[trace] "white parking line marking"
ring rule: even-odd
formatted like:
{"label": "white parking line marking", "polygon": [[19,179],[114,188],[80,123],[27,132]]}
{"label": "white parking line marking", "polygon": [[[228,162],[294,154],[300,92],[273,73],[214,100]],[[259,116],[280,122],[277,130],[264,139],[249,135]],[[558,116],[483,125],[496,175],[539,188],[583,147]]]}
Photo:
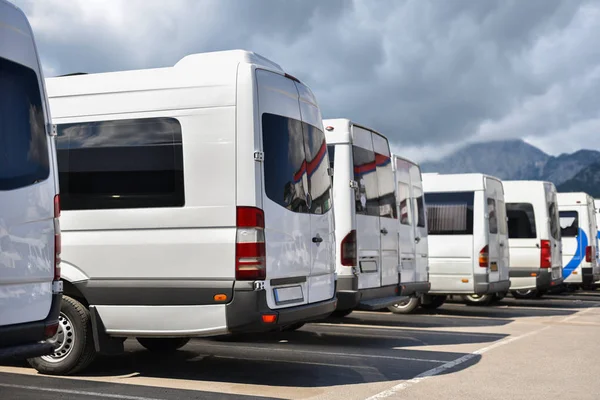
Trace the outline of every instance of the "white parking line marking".
{"label": "white parking line marking", "polygon": [[57,389],[33,386],[10,384],[0,383],[0,387],[37,391],[58,393],[63,394],[82,396],[86,396],[95,397],[115,399],[124,400],[162,400],[160,399],[152,398],[135,396],[131,396],[115,394],[110,394],[94,392],[81,391],[75,390],[61,389]]}
{"label": "white parking line marking", "polygon": [[[235,346],[236,349],[259,351],[264,353],[265,350],[271,352],[275,351],[280,352],[288,352],[318,355],[323,355],[343,357],[369,358],[380,359],[389,359],[407,361],[425,362],[434,363],[445,363],[448,361],[441,360],[427,359],[393,356],[376,355],[368,354],[342,353],[315,351],[300,350],[291,348],[289,349],[282,349],[266,347]],[[232,346],[218,345],[211,345],[204,347],[226,347],[231,350]]]}
{"label": "white parking line marking", "polygon": [[401,391],[421,382],[426,379],[437,375],[449,369],[453,368],[495,348],[508,344],[526,337],[540,333],[540,332],[550,328],[549,325],[540,329],[518,336],[501,340],[491,345],[475,351],[452,361],[424,372],[418,375],[414,378],[403,382],[385,391],[379,393],[366,399],[367,400],[375,400],[384,399],[394,395]]}

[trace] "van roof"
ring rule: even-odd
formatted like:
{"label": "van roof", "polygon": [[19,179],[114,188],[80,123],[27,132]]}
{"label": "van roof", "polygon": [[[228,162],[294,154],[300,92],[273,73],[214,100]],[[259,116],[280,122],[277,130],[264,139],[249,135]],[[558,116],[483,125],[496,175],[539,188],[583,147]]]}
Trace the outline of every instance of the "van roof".
{"label": "van roof", "polygon": [[0,0],[0,39],[0,56],[4,58],[20,64],[32,69],[39,75],[39,64],[32,31],[29,23],[25,15],[21,9],[9,2],[4,0]]}
{"label": "van roof", "polygon": [[52,98],[66,96],[101,94],[172,88],[184,88],[220,85],[230,85],[236,81],[237,69],[240,64],[251,64],[274,72],[285,73],[279,65],[256,53],[243,50],[231,50],[187,55],[171,67],[88,74],[81,73],[47,79],[48,95]]}
{"label": "van roof", "polygon": [[588,200],[592,199],[590,195],[584,192],[571,192],[567,193],[558,193],[557,198],[559,205],[570,205],[587,204]]}
{"label": "van roof", "polygon": [[478,173],[454,174],[424,173],[422,175],[423,187],[426,192],[455,192],[466,191],[485,190],[485,179],[487,178],[495,180],[501,183],[500,179],[492,176]]}
{"label": "van roof", "polygon": [[335,118],[333,119],[327,119],[323,120],[323,125],[325,128],[326,139],[328,144],[344,144],[353,142],[350,132],[350,126],[356,126],[372,132],[385,139],[389,143],[387,137],[374,129],[357,123],[345,118]]}
{"label": "van roof", "polygon": [[553,183],[546,181],[522,180],[506,181],[502,180],[504,188],[506,202],[527,202],[529,203],[536,200],[541,201],[545,204],[546,198],[547,188],[549,188],[550,193],[557,191]]}

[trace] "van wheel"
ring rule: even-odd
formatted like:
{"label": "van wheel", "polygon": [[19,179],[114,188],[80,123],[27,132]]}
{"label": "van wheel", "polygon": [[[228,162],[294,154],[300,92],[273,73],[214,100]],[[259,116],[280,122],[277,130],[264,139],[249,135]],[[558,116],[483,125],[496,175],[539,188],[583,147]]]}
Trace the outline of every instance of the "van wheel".
{"label": "van wheel", "polygon": [[418,307],[420,303],[420,298],[412,296],[394,305],[388,307],[388,310],[396,314],[407,314],[411,313]]}
{"label": "van wheel", "polygon": [[342,318],[348,316],[351,312],[352,314],[353,309],[349,309],[345,310],[335,310],[331,315],[331,317],[336,318]]}
{"label": "van wheel", "polygon": [[424,309],[429,310],[434,310],[438,308],[443,305],[446,300],[447,296],[439,295],[430,295],[430,303],[421,303],[421,307]]}
{"label": "van wheel", "polygon": [[531,299],[536,297],[538,292],[534,289],[528,289],[526,290],[517,290],[511,291],[512,296],[517,299]]}
{"label": "van wheel", "polygon": [[494,295],[493,302],[498,302],[504,299],[508,293],[507,292],[504,292],[500,293],[495,293]]}
{"label": "van wheel", "polygon": [[495,297],[493,294],[489,294],[481,295],[471,294],[473,295],[468,295],[462,296],[464,302],[468,305],[472,305],[485,306],[489,305],[493,301]]}
{"label": "van wheel", "polygon": [[303,327],[305,324],[304,322],[300,322],[298,323],[292,324],[285,326],[281,329],[281,331],[286,332],[290,332],[295,331]]}
{"label": "van wheel", "polygon": [[173,352],[181,348],[187,344],[190,340],[190,338],[137,338],[137,340],[143,347],[152,352],[161,353],[166,353]]}
{"label": "van wheel", "polygon": [[61,305],[58,330],[55,336],[48,340],[55,343],[56,347],[54,353],[50,355],[28,359],[28,363],[40,373],[52,375],[69,375],[77,373],[87,367],[94,359],[96,355],[93,339],[92,328],[89,311],[78,301],[70,297],[63,295]]}

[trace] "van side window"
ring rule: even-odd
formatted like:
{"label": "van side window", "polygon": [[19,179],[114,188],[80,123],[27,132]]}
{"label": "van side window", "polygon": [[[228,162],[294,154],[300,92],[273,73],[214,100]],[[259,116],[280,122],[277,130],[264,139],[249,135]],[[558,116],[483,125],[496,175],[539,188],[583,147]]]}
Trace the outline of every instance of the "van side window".
{"label": "van side window", "polygon": [[398,198],[400,211],[400,220],[401,224],[406,225],[411,225],[411,217],[410,190],[409,185],[398,181]]}
{"label": "van side window", "polygon": [[57,149],[62,209],[70,210],[164,207],[183,207],[184,201],[183,157],[181,127],[178,121],[172,118],[150,118],[63,124],[58,126]]}
{"label": "van side window", "polygon": [[49,175],[48,137],[46,131],[44,116],[37,76],[33,70],[0,57],[0,190],[11,190],[31,185],[39,181],[47,179]]}
{"label": "van side window", "polygon": [[394,181],[394,173],[392,168],[391,157],[375,153],[376,161],[376,170],[378,183],[379,199],[379,216],[387,218],[397,218],[396,199]]}
{"label": "van side window", "polygon": [[302,128],[306,147],[305,151],[306,155],[306,170],[309,181],[309,191],[311,198],[311,213],[316,214],[323,214],[330,210],[332,205],[331,196],[331,178],[328,173],[328,169],[330,164],[324,132],[311,125],[302,121]]}
{"label": "van side window", "polygon": [[496,207],[496,203],[494,199],[488,197],[487,202],[488,219],[489,227],[489,233],[493,234],[497,234],[498,232],[498,217]]}
{"label": "van side window", "polygon": [[265,155],[264,165],[265,191],[268,198],[291,211],[302,213],[308,213],[307,197],[308,189],[308,177],[306,171],[306,161],[303,130],[301,121],[273,114],[266,113],[262,114],[263,135],[263,147]]}
{"label": "van side window", "polygon": [[356,192],[355,203],[356,213],[363,215],[380,216],[379,207],[378,180],[376,170],[376,158],[374,152],[353,145],[353,159],[354,179],[358,184],[359,188]]}
{"label": "van side window", "polygon": [[449,193],[425,193],[425,204],[427,211],[427,223],[429,235],[473,235],[473,220],[474,192],[451,192]]}
{"label": "van side window", "polygon": [[561,235],[563,237],[577,237],[579,228],[579,217],[577,211],[560,211],[559,214],[560,219]]}
{"label": "van side window", "polygon": [[508,217],[508,233],[510,239],[526,239],[530,238],[535,239],[537,236],[536,230],[535,215],[533,205],[528,203],[506,203],[506,209]]}
{"label": "van side window", "polygon": [[413,188],[415,199],[415,204],[417,223],[417,227],[425,227],[426,219],[424,202],[422,189],[415,187]]}

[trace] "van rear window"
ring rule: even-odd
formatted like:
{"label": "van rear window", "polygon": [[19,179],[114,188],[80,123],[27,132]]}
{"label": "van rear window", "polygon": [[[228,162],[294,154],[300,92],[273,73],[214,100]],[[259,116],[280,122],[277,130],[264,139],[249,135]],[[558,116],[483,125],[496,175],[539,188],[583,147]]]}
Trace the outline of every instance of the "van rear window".
{"label": "van rear window", "polygon": [[449,193],[425,193],[425,199],[427,214],[428,235],[468,235],[473,234],[473,216],[474,192],[453,192]]}
{"label": "van rear window", "polygon": [[579,216],[577,211],[560,211],[559,214],[560,219],[561,235],[563,237],[577,237],[579,228]]}
{"label": "van rear window", "polygon": [[48,141],[37,75],[33,70],[0,57],[0,190],[12,190],[31,185],[39,181],[47,179],[49,175],[49,162]]}
{"label": "van rear window", "polygon": [[57,147],[61,200],[61,205],[64,210],[116,209],[128,208],[179,207],[184,205],[183,161],[181,126],[177,120],[172,118],[150,118],[142,119],[103,121],[58,125]]}
{"label": "van rear window", "polygon": [[270,200],[291,211],[301,213],[323,214],[331,209],[331,179],[328,173],[328,169],[330,165],[325,137],[322,131],[311,125],[295,119],[268,113],[264,113],[262,117],[264,160],[265,192]]}
{"label": "van rear window", "polygon": [[509,238],[514,239],[533,239],[537,237],[536,229],[535,216],[533,205],[528,203],[507,203],[506,207],[508,219],[508,230]]}

